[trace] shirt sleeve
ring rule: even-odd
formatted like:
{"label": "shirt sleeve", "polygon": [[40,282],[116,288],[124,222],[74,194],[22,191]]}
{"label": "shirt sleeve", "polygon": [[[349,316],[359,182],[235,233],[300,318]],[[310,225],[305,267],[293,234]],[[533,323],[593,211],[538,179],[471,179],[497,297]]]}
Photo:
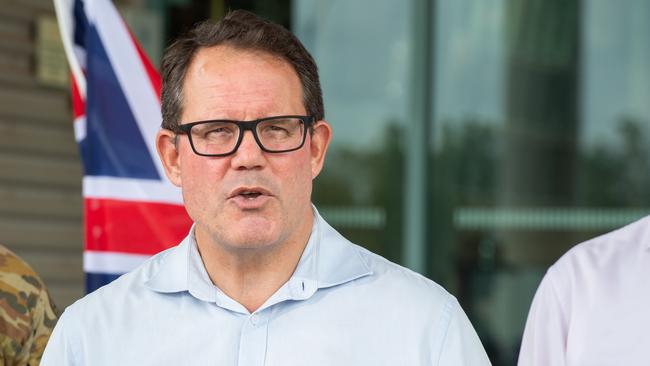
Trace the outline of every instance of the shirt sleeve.
{"label": "shirt sleeve", "polygon": [[56,325],[43,354],[40,365],[43,366],[72,366],[81,365],[76,359],[77,355],[74,349],[74,343],[68,334],[71,333],[69,328],[74,324],[70,324],[75,320],[70,318],[69,311],[66,310],[62,315]]}
{"label": "shirt sleeve", "polygon": [[450,314],[449,323],[441,349],[439,361],[433,365],[442,366],[487,366],[491,365],[488,357],[474,329],[466,315],[454,297],[450,295]]}
{"label": "shirt sleeve", "polygon": [[520,350],[518,366],[545,366],[549,365],[560,366],[566,366],[567,317],[554,283],[552,267],[542,280],[534,298],[528,316]]}

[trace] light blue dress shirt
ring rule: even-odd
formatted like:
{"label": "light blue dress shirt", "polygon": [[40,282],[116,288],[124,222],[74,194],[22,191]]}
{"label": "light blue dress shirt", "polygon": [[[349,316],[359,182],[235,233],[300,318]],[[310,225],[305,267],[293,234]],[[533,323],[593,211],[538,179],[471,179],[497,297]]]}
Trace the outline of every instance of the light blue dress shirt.
{"label": "light blue dress shirt", "polygon": [[234,365],[250,366],[333,365],[490,365],[489,360],[471,324],[454,297],[432,281],[349,242],[331,227],[316,212],[312,234],[293,276],[256,311],[251,313],[212,284],[202,262],[192,231],[180,244],[153,257],[138,268],[69,306],[60,319],[47,346],[41,366],[84,365]]}

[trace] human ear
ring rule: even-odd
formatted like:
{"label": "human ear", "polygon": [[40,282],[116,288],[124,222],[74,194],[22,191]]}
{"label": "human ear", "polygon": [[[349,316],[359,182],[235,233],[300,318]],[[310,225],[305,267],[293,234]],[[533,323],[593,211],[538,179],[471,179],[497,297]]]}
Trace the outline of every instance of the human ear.
{"label": "human ear", "polygon": [[157,152],[165,170],[165,172],[169,180],[176,186],[180,187],[182,182],[181,177],[181,164],[179,152],[177,146],[177,135],[171,131],[166,129],[161,129],[157,134],[156,141]]}
{"label": "human ear", "polygon": [[311,142],[310,146],[312,179],[316,178],[322,169],[328,147],[332,137],[332,130],[330,125],[324,120],[322,120],[315,123],[313,127],[313,131],[311,133]]}

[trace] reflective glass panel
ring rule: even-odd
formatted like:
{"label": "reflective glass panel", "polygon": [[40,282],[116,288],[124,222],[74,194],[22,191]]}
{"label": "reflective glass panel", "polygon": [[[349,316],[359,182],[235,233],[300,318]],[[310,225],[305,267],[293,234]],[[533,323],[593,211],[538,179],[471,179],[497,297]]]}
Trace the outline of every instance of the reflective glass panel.
{"label": "reflective glass panel", "polygon": [[293,19],[292,28],[315,58],[319,68],[324,96],[326,119],[333,125],[334,135],[324,170],[315,182],[314,201],[326,219],[350,239],[397,261],[401,255],[403,162],[403,127],[409,124],[409,92],[411,76],[409,71],[412,36],[409,20],[411,8],[409,0],[396,5],[394,1],[386,0],[335,1],[299,0],[293,2]]}
{"label": "reflective glass panel", "polygon": [[[442,260],[452,263],[450,275],[440,277],[462,301],[495,365],[515,365],[528,308],[539,281],[549,265],[573,245],[633,221],[650,212],[650,135],[648,119],[650,115],[650,26],[648,1],[504,0],[486,2],[470,0],[439,0],[436,7],[434,120],[431,136],[431,245],[435,253],[447,253]],[[432,255],[431,262],[442,261]]]}

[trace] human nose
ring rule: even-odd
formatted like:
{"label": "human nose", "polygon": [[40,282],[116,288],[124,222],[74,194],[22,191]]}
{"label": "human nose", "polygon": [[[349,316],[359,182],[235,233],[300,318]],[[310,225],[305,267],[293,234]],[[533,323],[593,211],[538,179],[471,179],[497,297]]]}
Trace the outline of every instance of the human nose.
{"label": "human nose", "polygon": [[231,160],[231,164],[234,169],[246,170],[260,168],[264,166],[265,158],[262,150],[255,139],[251,131],[244,131],[243,133],[242,140],[237,150],[233,155]]}

